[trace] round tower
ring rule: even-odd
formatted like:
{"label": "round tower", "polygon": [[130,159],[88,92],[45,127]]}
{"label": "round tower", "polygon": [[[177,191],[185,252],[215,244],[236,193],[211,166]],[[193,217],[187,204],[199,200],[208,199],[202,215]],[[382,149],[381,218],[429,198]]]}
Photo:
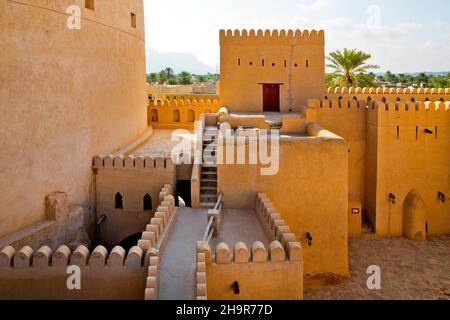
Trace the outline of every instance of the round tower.
{"label": "round tower", "polygon": [[144,12],[142,0],[105,1],[101,0],[64,0],[56,1],[30,0],[0,1],[0,40],[2,51],[0,55],[0,126],[1,130],[0,141],[1,152],[0,163],[2,170],[0,177],[0,237],[45,219],[45,196],[56,191],[66,192],[72,202],[84,207],[87,219],[93,175],[91,167],[93,155],[109,153],[131,142],[147,130]]}

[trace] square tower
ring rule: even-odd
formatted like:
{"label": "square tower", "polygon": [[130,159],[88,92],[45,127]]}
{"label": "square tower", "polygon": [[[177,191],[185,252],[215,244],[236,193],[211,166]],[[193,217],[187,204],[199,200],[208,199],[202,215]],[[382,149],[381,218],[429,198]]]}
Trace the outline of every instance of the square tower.
{"label": "square tower", "polygon": [[231,112],[300,112],[302,106],[306,105],[308,99],[313,98],[322,99],[325,91],[325,68],[324,31],[276,31],[242,31],[220,30],[221,68],[220,93],[221,105],[228,107]]}

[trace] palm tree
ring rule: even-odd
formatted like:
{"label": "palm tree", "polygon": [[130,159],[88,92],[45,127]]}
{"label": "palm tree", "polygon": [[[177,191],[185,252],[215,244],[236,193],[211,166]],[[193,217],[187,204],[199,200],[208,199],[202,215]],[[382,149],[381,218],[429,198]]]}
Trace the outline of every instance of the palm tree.
{"label": "palm tree", "polygon": [[158,73],[158,78],[160,84],[165,84],[166,82],[174,77],[174,73],[173,69],[169,68],[166,68]]}
{"label": "palm tree", "polygon": [[178,76],[178,83],[182,85],[187,85],[192,84],[192,75],[189,73],[185,71],[182,71]]}
{"label": "palm tree", "polygon": [[339,50],[330,53],[330,54],[326,59],[331,63],[326,66],[335,70],[329,77],[329,83],[336,87],[353,87],[367,85],[367,76],[366,72],[370,69],[376,69],[380,66],[367,64],[366,61],[370,59],[371,55],[356,49],[350,50],[345,48],[343,52]]}

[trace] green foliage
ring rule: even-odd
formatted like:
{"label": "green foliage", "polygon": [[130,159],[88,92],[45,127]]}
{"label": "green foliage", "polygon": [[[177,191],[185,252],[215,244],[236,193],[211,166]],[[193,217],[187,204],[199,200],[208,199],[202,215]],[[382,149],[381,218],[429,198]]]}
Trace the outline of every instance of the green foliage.
{"label": "green foliage", "polygon": [[421,87],[436,88],[450,88],[450,73],[445,76],[438,76],[427,74],[423,72],[417,75],[407,74],[399,73],[401,74],[394,74],[388,70],[381,78],[385,81],[392,85],[396,85],[400,83],[405,86]]}
{"label": "green foliage", "polygon": [[434,88],[450,88],[450,74],[445,77],[444,76],[440,77],[434,77],[430,79],[428,83],[429,87]]}
{"label": "green foliage", "polygon": [[371,59],[371,55],[355,49],[351,50],[346,48],[342,52],[339,50],[329,53],[331,54],[325,58],[330,62],[327,66],[335,71],[326,76],[327,86],[336,87],[351,87],[374,86],[375,76],[374,74],[368,75],[367,71],[371,69],[376,69],[380,67],[376,65],[366,64],[367,60]]}
{"label": "green foliage", "polygon": [[177,80],[178,84],[183,85],[188,85],[193,83],[191,74],[185,71],[182,71],[179,75],[178,73]]}
{"label": "green foliage", "polygon": [[218,81],[221,75],[217,74],[213,74],[209,73],[205,75],[195,75],[188,73],[190,72],[183,71],[176,75],[171,68],[167,68],[157,73],[151,73],[147,75],[147,82],[151,84],[159,84],[178,85],[176,84],[183,85],[187,85],[195,83],[202,83],[212,81]]}

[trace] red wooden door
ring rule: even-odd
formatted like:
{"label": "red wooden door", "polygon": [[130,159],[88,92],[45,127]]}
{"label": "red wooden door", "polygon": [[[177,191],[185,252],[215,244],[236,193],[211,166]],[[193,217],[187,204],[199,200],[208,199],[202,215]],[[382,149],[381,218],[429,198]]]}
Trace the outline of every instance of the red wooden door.
{"label": "red wooden door", "polygon": [[278,84],[263,84],[263,108],[264,112],[280,112],[280,85]]}

